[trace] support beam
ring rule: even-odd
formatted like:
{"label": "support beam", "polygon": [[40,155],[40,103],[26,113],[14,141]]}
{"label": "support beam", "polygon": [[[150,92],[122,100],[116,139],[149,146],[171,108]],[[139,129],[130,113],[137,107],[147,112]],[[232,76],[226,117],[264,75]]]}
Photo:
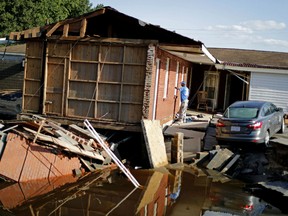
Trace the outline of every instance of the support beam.
{"label": "support beam", "polygon": [[81,22],[80,35],[81,38],[85,37],[86,30],[87,26],[87,19],[83,19]]}

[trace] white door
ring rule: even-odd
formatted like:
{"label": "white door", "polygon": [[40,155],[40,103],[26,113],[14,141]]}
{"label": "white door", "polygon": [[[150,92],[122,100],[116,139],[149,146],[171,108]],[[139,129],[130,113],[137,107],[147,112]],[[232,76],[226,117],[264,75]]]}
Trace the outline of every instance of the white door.
{"label": "white door", "polygon": [[203,88],[204,91],[207,91],[208,95],[208,96],[207,100],[208,98],[209,108],[210,106],[213,112],[215,107],[216,109],[217,105],[218,92],[219,78],[219,73],[215,71],[211,72],[212,71],[205,71],[204,81]]}

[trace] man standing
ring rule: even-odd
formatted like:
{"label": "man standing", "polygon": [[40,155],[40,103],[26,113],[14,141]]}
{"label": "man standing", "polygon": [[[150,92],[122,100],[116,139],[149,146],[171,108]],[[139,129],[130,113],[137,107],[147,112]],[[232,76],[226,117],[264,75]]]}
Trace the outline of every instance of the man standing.
{"label": "man standing", "polygon": [[175,87],[176,89],[180,91],[180,96],[181,104],[180,108],[178,112],[179,116],[179,122],[182,123],[183,123],[185,116],[186,118],[186,113],[188,106],[189,89],[186,86],[186,84],[183,80],[181,83],[181,88]]}

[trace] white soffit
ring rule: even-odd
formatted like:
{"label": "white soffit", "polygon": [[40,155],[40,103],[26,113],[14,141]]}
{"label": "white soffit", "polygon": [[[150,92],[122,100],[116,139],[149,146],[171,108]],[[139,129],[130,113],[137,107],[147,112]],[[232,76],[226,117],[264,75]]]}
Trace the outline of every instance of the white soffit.
{"label": "white soffit", "polygon": [[246,72],[251,72],[268,73],[285,74],[287,74],[288,73],[288,69],[271,68],[259,67],[249,67],[233,66],[221,64],[215,64],[216,69],[221,70],[230,70]]}
{"label": "white soffit", "polygon": [[210,65],[215,64],[216,60],[208,51],[205,47],[205,46],[202,45],[202,47],[199,46],[195,47],[187,46],[174,46],[164,45],[160,45],[160,48],[165,50],[172,54],[191,62],[195,63],[206,64]]}

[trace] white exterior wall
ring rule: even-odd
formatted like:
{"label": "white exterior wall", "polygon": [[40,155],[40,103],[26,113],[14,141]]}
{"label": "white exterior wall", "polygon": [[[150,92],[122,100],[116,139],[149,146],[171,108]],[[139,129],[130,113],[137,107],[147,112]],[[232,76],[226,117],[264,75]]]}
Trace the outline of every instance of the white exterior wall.
{"label": "white exterior wall", "polygon": [[253,72],[251,72],[250,86],[249,93],[249,100],[262,100],[271,102],[275,104],[275,105],[284,109],[284,112],[288,114],[288,74],[265,73]]}

